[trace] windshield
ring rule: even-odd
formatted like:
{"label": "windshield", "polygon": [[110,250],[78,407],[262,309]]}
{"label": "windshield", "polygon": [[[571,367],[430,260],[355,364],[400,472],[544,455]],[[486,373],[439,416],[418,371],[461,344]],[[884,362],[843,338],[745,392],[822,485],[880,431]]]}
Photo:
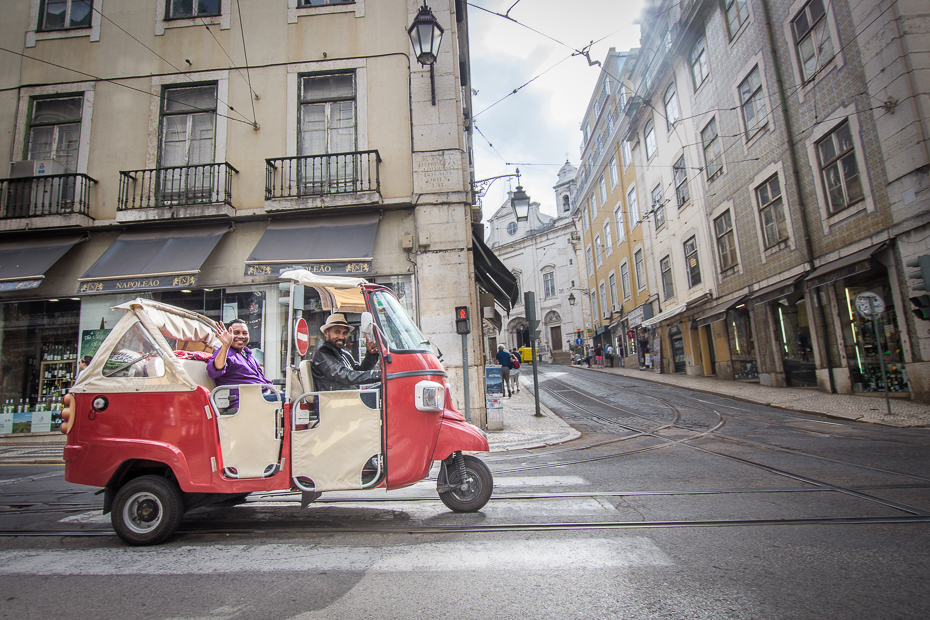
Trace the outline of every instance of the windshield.
{"label": "windshield", "polygon": [[429,350],[429,343],[399,302],[391,293],[384,291],[377,291],[372,294],[372,298],[377,315],[377,319],[389,347],[392,351],[417,350]]}

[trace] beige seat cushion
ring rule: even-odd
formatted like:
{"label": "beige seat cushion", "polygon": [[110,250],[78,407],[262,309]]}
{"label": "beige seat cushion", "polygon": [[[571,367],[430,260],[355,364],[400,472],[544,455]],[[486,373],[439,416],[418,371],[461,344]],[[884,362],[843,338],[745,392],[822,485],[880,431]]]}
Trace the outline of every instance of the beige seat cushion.
{"label": "beige seat cushion", "polygon": [[194,382],[205,387],[211,391],[216,387],[214,382],[207,373],[207,367],[206,363],[198,360],[182,359],[180,363]]}
{"label": "beige seat cushion", "polygon": [[310,360],[302,360],[299,365],[299,376],[301,387],[304,393],[314,392],[315,390]]}

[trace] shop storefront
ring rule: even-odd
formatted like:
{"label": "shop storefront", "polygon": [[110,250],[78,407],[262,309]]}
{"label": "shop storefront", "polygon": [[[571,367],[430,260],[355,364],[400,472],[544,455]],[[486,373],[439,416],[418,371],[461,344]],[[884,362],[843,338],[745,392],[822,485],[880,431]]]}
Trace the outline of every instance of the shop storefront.
{"label": "shop storefront", "polygon": [[633,309],[626,317],[628,329],[625,333],[626,358],[625,363],[626,367],[644,369],[653,367],[652,348],[654,333],[643,322],[653,319],[653,309],[651,303],[647,303]]}
{"label": "shop storefront", "polygon": [[741,380],[758,381],[759,374],[752,328],[751,315],[745,304],[740,304],[727,312],[726,320],[727,333],[734,376],[734,380]]}
{"label": "shop storefront", "polygon": [[753,312],[770,322],[775,341],[776,355],[781,359],[781,371],[785,382],[773,380],[773,385],[783,385],[789,387],[817,387],[816,366],[814,355],[814,334],[811,327],[809,315],[808,297],[801,285],[804,275],[798,275],[762,289],[752,294],[750,300],[753,305]]}
{"label": "shop storefront", "polygon": [[672,367],[674,373],[685,373],[687,369],[685,354],[685,347],[682,332],[679,326],[675,325],[668,329],[668,334],[670,345]]}

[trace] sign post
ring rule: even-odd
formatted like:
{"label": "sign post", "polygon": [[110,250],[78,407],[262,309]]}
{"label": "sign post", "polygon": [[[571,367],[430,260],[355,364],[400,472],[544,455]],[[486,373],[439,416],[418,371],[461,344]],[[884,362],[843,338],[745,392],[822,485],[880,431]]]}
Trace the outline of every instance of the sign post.
{"label": "sign post", "polygon": [[309,349],[309,330],[308,325],[305,319],[302,317],[297,320],[295,327],[295,343],[299,356],[305,356]]}
{"label": "sign post", "polygon": [[524,304],[527,320],[529,324],[533,373],[535,409],[535,416],[542,417],[540,407],[538,373],[538,367],[539,359],[537,353],[536,342],[539,336],[538,326],[540,326],[536,316],[535,297],[535,293],[531,291],[524,292]]}
{"label": "sign post", "polygon": [[888,415],[892,415],[888,386],[888,380],[885,368],[883,347],[881,345],[880,334],[878,328],[878,319],[884,313],[885,307],[883,300],[876,294],[871,292],[863,292],[857,296],[855,304],[857,310],[862,317],[871,320],[875,339],[875,344],[879,358]]}

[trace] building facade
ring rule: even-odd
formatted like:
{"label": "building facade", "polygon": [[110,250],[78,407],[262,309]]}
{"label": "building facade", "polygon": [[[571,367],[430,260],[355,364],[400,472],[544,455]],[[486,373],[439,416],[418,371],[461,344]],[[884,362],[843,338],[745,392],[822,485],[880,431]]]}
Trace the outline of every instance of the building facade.
{"label": "building facade", "polygon": [[[663,344],[682,351],[665,361],[663,370],[784,386],[818,387],[830,392],[863,393],[884,391],[879,356],[888,364],[887,388],[896,396],[930,400],[926,323],[912,314],[906,262],[930,252],[927,131],[928,125],[926,54],[927,31],[908,4],[893,2],[864,5],[813,0],[781,4],[763,0],[736,0],[724,3],[697,0],[689,3],[660,2],[645,11],[641,55],[633,73],[634,93],[627,114],[631,120],[627,139],[638,153],[637,181],[672,191],[686,177],[691,201],[703,217],[669,226],[669,256],[683,260],[686,273],[673,271],[676,296],[697,261],[705,294],[673,300],[679,304],[652,319]],[[885,309],[875,326],[856,311],[856,299],[865,292],[877,295]],[[660,226],[654,221],[653,269],[661,271],[665,254]],[[704,226],[689,247],[691,225]]]}
{"label": "building facade", "polygon": [[[218,320],[245,318],[268,377],[283,377],[285,318],[277,276],[283,268],[297,266],[322,273],[355,275],[390,286],[434,343],[447,354],[461,349],[451,310],[458,305],[479,309],[472,226],[481,220],[472,198],[468,32],[465,4],[449,0],[433,3],[433,13],[446,32],[433,68],[418,64],[406,31],[420,9],[414,0],[246,3],[212,1],[110,0],[48,2],[28,0],[5,6],[0,35],[11,50],[0,57],[0,168],[11,171],[0,185],[0,356],[4,361],[0,399],[16,412],[15,423],[4,417],[0,432],[40,430],[74,377],[76,357],[90,355],[120,315],[112,306],[141,295],[201,312]],[[445,359],[452,384],[460,387],[466,370],[470,379],[473,422],[484,425],[483,370],[478,362],[463,370],[460,354]],[[308,298],[306,314],[313,334],[326,317],[318,299]],[[472,333],[468,346],[481,348],[481,334]]]}

